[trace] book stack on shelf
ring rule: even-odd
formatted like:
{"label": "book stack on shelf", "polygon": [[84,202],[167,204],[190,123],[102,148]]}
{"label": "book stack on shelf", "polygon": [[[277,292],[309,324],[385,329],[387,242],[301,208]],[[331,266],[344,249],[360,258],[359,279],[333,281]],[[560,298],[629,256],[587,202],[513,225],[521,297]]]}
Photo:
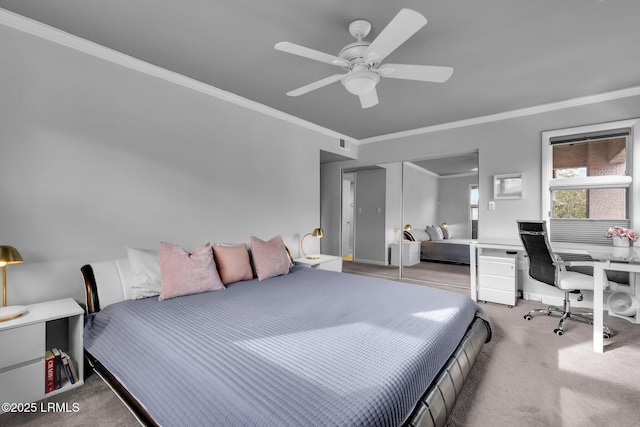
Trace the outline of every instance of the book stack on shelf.
{"label": "book stack on shelf", "polygon": [[45,356],[45,393],[49,393],[62,387],[63,381],[65,377],[69,380],[70,384],[74,384],[79,380],[72,360],[67,353],[56,348],[51,349],[46,351]]}

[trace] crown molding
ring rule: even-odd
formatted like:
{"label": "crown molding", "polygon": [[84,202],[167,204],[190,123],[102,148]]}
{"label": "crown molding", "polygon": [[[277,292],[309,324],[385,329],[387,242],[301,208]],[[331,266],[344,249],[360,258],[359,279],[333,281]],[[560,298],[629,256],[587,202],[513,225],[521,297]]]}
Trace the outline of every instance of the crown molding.
{"label": "crown molding", "polygon": [[479,172],[466,172],[448,175],[440,175],[434,172],[424,168],[410,161],[406,161],[402,163],[418,171],[439,179],[443,179],[456,178],[472,176],[477,176]]}
{"label": "crown molding", "polygon": [[640,95],[640,86],[633,87],[599,94],[580,97],[568,100],[550,103],[489,115],[456,121],[404,131],[367,138],[358,140],[360,145],[377,142],[408,137],[423,134],[482,124],[544,113],[575,107]]}
{"label": "crown molding", "polygon": [[454,174],[448,175],[444,175],[438,176],[442,179],[456,178],[467,177],[475,177],[479,176],[477,171],[474,172],[467,172]]}
{"label": "crown molding", "polygon": [[0,24],[69,48],[110,62],[181,86],[228,102],[302,127],[328,136],[346,140],[357,145],[359,141],[351,137],[256,102],[223,90],[161,67],[149,63],[66,32],[7,10],[0,8]]}

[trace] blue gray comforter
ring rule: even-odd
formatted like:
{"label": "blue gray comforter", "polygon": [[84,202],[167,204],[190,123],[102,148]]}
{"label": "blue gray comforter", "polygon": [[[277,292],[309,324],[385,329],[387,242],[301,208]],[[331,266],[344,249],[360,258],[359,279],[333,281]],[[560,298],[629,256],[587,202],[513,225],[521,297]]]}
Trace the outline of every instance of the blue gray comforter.
{"label": "blue gray comforter", "polygon": [[395,426],[403,423],[435,376],[454,350],[479,309],[471,299],[460,295],[423,286],[306,268],[294,268],[290,274],[262,281],[238,282],[223,290],[159,301],[154,298],[124,301],[107,307],[88,320],[84,334],[85,348],[112,373],[162,426],[220,425],[227,426]]}

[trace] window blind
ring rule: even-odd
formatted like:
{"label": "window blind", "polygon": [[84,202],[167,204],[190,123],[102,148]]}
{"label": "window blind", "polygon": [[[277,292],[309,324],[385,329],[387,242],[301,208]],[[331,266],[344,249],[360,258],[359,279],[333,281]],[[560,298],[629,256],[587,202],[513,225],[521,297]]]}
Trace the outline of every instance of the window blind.
{"label": "window blind", "polygon": [[603,236],[606,230],[612,227],[618,226],[628,228],[630,223],[628,219],[611,220],[591,219],[551,219],[549,232],[550,236],[550,241],[555,242],[575,243],[611,245],[611,239]]}
{"label": "window blind", "polygon": [[629,136],[631,132],[629,128],[624,128],[620,129],[614,129],[596,132],[571,135],[566,135],[550,138],[550,144],[552,145],[581,142],[624,137]]}

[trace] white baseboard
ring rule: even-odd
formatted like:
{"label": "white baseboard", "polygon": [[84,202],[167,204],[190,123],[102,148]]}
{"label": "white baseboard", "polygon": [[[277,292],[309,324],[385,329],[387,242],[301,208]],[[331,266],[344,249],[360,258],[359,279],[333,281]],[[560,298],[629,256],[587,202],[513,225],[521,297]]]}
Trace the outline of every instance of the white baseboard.
{"label": "white baseboard", "polygon": [[[564,297],[558,297],[544,294],[540,294],[528,292],[523,292],[523,299],[525,300],[542,302],[542,304],[560,307],[564,306]],[[592,291],[585,291],[585,299],[582,301],[576,301],[575,297],[571,297],[571,307],[578,308],[593,308],[593,302],[590,295],[588,299],[586,293]],[[608,310],[607,300],[609,296],[610,292],[605,291],[604,296],[604,310]]]}
{"label": "white baseboard", "polygon": [[539,294],[527,292],[523,292],[523,300],[537,301],[542,303],[548,305],[562,306],[564,302],[563,298],[560,298],[548,295]]}
{"label": "white baseboard", "polygon": [[354,262],[370,264],[379,265],[383,265],[381,266],[389,265],[385,262],[381,261],[370,260],[364,259],[354,258]]}

